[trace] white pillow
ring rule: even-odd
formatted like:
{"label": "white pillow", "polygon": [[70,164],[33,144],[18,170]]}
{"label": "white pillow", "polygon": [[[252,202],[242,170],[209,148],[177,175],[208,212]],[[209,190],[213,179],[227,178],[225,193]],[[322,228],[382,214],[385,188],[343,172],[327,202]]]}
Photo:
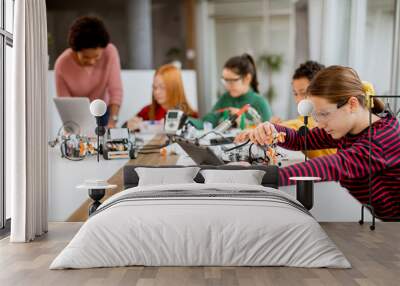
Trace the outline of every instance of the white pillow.
{"label": "white pillow", "polygon": [[172,184],[176,184],[195,183],[194,180],[200,168],[196,167],[171,168],[153,168],[139,167],[134,169],[138,175],[139,179],[138,186],[159,185]]}
{"label": "white pillow", "polygon": [[206,183],[229,183],[240,184],[257,185],[261,185],[263,178],[265,174],[265,171],[259,170],[220,170],[211,169],[207,170],[203,170],[199,173],[204,177]]}

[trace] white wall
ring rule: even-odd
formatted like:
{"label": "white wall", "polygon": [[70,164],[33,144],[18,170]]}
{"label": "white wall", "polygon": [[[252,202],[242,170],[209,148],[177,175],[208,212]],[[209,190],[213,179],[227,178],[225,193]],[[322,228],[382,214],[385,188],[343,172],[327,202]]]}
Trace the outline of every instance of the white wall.
{"label": "white wall", "polygon": [[[313,207],[310,211],[317,221],[322,222],[358,222],[361,217],[361,205],[346,189],[342,187],[336,182],[322,182],[314,184],[314,203]],[[296,186],[286,186],[284,187],[280,187],[280,190],[285,192],[295,197],[296,195]],[[365,209],[364,218],[365,221],[372,221],[372,217],[369,211]]]}
{"label": "white wall", "polygon": [[[123,84],[124,96],[119,116],[119,124],[121,124],[133,116],[143,107],[151,103],[151,97],[152,83],[154,74],[154,70],[123,70],[121,75]],[[54,71],[49,71],[49,100],[48,104],[49,108],[48,114],[49,122],[49,134],[50,138],[54,138],[56,136],[57,132],[61,125],[61,121],[52,99],[57,96],[56,95]],[[194,70],[183,70],[182,75],[186,96],[192,107],[196,110],[198,109],[196,73]]]}
{"label": "white wall", "polygon": [[373,82],[379,94],[388,93],[390,89],[390,84],[392,60],[393,29],[394,17],[394,0],[382,0],[377,3],[374,3],[370,1],[367,7],[367,15],[365,24],[364,48],[360,51],[363,56],[363,61],[364,65],[360,71],[360,75],[366,80]]}
{"label": "white wall", "polygon": [[310,60],[318,61],[326,65],[347,65],[348,63],[351,10],[351,1],[321,0],[308,0],[309,44],[309,48]]}
{"label": "white wall", "polygon": [[381,1],[367,0],[339,1],[334,0],[308,0],[309,22],[309,34],[310,40],[309,44],[310,54],[310,59],[319,61],[326,65],[330,65],[337,64],[351,66],[357,71],[362,79],[373,83],[378,94],[386,94],[390,89],[390,80],[392,60],[393,31],[394,17],[394,8],[395,0],[379,0]]}

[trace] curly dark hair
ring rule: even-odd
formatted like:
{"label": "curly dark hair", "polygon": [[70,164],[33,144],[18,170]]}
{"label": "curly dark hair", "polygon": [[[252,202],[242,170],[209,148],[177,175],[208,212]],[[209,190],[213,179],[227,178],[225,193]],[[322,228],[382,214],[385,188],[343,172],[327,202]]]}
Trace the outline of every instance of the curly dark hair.
{"label": "curly dark hair", "polygon": [[307,78],[310,82],[318,72],[325,68],[325,66],[315,61],[307,61],[303,63],[296,69],[292,78],[294,81],[294,79]]}
{"label": "curly dark hair", "polygon": [[84,49],[95,48],[105,48],[110,41],[110,37],[104,24],[99,18],[92,16],[84,16],[76,19],[72,24],[69,30],[68,41],[69,46],[75,51],[80,51]]}

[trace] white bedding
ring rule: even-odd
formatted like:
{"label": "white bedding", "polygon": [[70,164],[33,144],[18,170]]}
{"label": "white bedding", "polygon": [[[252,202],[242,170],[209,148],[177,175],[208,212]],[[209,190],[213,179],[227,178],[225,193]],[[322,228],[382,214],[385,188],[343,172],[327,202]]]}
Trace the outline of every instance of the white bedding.
{"label": "white bedding", "polygon": [[50,269],[108,267],[134,265],[157,266],[279,266],[349,268],[350,264],[312,216],[288,204],[259,198],[209,197],[155,198],[123,201],[112,205],[112,202],[133,192],[178,190],[204,191],[214,189],[234,191],[245,190],[262,190],[271,194],[282,196],[296,202],[292,197],[275,189],[251,185],[213,184],[192,184],[138,187],[126,190],[115,195],[102,204],[99,209],[105,208],[87,221],[68,245],[51,264]]}

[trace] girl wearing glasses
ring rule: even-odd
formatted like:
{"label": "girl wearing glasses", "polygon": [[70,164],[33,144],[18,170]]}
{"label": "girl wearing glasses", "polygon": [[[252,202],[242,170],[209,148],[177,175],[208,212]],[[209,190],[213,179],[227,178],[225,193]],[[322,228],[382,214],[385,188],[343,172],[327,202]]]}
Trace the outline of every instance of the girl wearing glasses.
{"label": "girl wearing glasses", "polygon": [[179,69],[173,65],[169,64],[160,67],[155,73],[152,88],[153,89],[152,96],[152,103],[142,108],[136,116],[130,119],[127,123],[127,127],[131,130],[139,129],[138,128],[142,120],[162,120],[169,109],[179,109],[189,116],[194,117],[198,117],[198,113],[191,108],[185,96],[181,73]]}
{"label": "girl wearing glasses", "polygon": [[[267,100],[259,95],[256,67],[253,58],[247,54],[243,54],[243,55],[230,58],[225,64],[223,70],[221,80],[227,91],[219,99],[212,109],[212,111],[204,116],[201,121],[192,121],[197,128],[203,128],[203,121],[210,122],[214,127],[222,121],[227,113],[232,114],[236,113],[242,107],[247,104],[249,104],[256,111],[263,121],[269,120],[271,116],[271,110]],[[246,114],[246,119],[251,121],[253,119],[251,115]]]}
{"label": "girl wearing glasses", "polygon": [[[387,112],[382,115],[384,108],[382,101],[372,97],[373,90],[370,86],[363,84],[355,71],[348,67],[336,66],[331,66],[319,72],[311,82],[307,90],[308,95],[314,106],[314,111],[312,115],[318,127],[309,131],[307,138],[307,146],[311,149],[338,148],[337,154],[312,159],[308,161],[280,169],[280,185],[287,185],[291,183],[289,178],[293,176],[315,176],[320,177],[325,181],[339,181],[360,203],[367,203],[369,199],[369,159],[372,164],[372,203],[376,214],[380,217],[400,217],[400,126],[398,120],[391,114]],[[257,144],[264,145],[275,131],[286,132],[286,142],[279,144],[284,148],[294,150],[301,150],[304,145],[304,137],[294,130],[275,124],[265,122],[253,130],[242,133],[236,137],[237,141],[243,141],[249,139]],[[369,141],[369,121],[370,109],[372,113],[372,130],[371,145]],[[372,150],[371,157],[369,151],[371,146]]]}
{"label": "girl wearing glasses", "polygon": [[[318,72],[325,68],[325,66],[317,62],[313,61],[307,61],[301,64],[295,71],[292,78],[292,86],[294,98],[297,106],[300,101],[306,98],[306,94],[307,88],[314,77]],[[269,122],[274,123],[297,130],[299,130],[304,124],[304,116],[298,116],[297,118],[281,122],[283,121],[279,117],[273,116]],[[336,153],[336,149],[322,149],[320,150],[307,150],[307,158],[313,158]],[[316,123],[312,118],[308,118],[308,127],[313,129],[316,125]]]}

